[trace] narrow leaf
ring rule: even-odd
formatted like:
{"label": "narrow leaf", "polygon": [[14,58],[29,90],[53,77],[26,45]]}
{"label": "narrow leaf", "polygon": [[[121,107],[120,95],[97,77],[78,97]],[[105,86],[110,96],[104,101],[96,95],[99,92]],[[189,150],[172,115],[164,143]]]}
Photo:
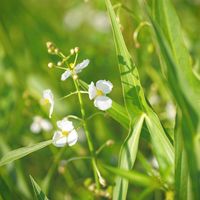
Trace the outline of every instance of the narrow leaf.
{"label": "narrow leaf", "polygon": [[105,0],[112,27],[114,40],[118,59],[119,69],[121,76],[120,75],[121,78],[123,93],[125,105],[127,109],[127,113],[129,114],[130,121],[132,115],[135,115],[145,110],[146,102],[144,95],[143,89],[142,89],[139,77],[139,74],[137,69],[133,62],[133,61],[128,51],[125,43],[118,23],[112,6],[110,2],[110,0]]}
{"label": "narrow leaf", "polygon": [[[138,149],[139,140],[142,127],[144,119],[144,115],[142,115],[136,119],[132,128],[121,149],[119,164],[119,167],[120,169],[131,170],[134,164],[136,157]],[[128,180],[121,177],[117,177],[116,180],[116,185],[114,188],[113,195],[113,199],[117,200],[120,199],[126,199],[127,192],[128,188]]]}
{"label": "narrow leaf", "polygon": [[35,144],[31,146],[25,147],[20,148],[9,152],[2,157],[0,161],[0,166],[2,166],[19,159],[26,156],[27,155],[34,152],[39,150],[51,144],[52,142],[52,140],[47,140],[49,141],[40,142],[42,143]]}
{"label": "narrow leaf", "polygon": [[48,200],[48,199],[44,193],[41,189],[40,187],[35,181],[31,175],[30,176],[30,177],[33,188],[36,200]]}
{"label": "narrow leaf", "polygon": [[141,173],[137,172],[133,170],[129,170],[121,169],[105,165],[104,164],[104,168],[105,168],[109,171],[114,174],[130,181],[136,185],[148,187],[155,188],[159,188],[160,186],[160,185],[156,179],[155,177],[151,177]]}

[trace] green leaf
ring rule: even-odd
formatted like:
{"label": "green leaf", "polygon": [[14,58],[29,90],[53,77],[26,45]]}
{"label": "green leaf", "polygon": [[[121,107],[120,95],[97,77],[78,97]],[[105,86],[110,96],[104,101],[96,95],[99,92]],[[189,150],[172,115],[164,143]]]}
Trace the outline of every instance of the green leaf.
{"label": "green leaf", "polygon": [[[142,127],[144,120],[144,115],[140,115],[135,121],[132,128],[121,149],[119,163],[119,167],[120,169],[131,170],[134,164],[136,157],[138,149],[139,140]],[[116,185],[114,188],[113,195],[113,199],[126,199],[127,192],[128,188],[128,180],[120,177],[117,177],[116,180]]]}
{"label": "green leaf", "polygon": [[174,165],[174,149],[172,145],[166,135],[158,117],[152,110],[149,110],[147,115],[145,117],[145,121],[148,128],[149,132],[151,136],[152,145],[153,151],[158,161],[161,175],[162,175],[163,180],[165,177],[170,179],[171,175],[173,175]]}
{"label": "green leaf", "polygon": [[[155,177],[151,177],[135,171],[133,170],[129,170],[121,169],[105,165],[103,165],[103,167],[112,173],[118,176],[122,177],[122,178],[130,181],[136,185],[141,186],[154,188],[158,188],[160,187],[160,183],[158,181]],[[113,197],[114,199],[116,198],[114,197]]]}
{"label": "green leaf", "polygon": [[38,200],[48,200],[48,199],[44,193],[41,189],[40,187],[35,181],[31,175],[30,176],[31,182],[34,190],[35,198]]}
{"label": "green leaf", "polygon": [[19,199],[13,191],[11,190],[10,189],[4,179],[0,176],[0,198],[1,196],[3,200],[9,200],[14,199],[18,200]]}
{"label": "green leaf", "polygon": [[132,121],[131,115],[132,116],[142,112],[145,111],[145,107],[147,106],[143,90],[141,86],[138,70],[134,64],[132,59],[128,51],[125,43],[118,23],[112,6],[109,0],[105,0],[112,27],[114,40],[118,59],[120,75],[121,79],[123,92],[124,100],[127,111],[128,115],[129,113],[129,119]]}
{"label": "green leaf", "polygon": [[20,148],[9,152],[2,157],[0,161],[0,166],[2,166],[19,159],[26,156],[27,155],[34,152],[39,150],[51,144],[52,142],[52,140],[47,140],[49,141],[40,142],[42,143],[35,144],[31,146],[25,147]]}
{"label": "green leaf", "polygon": [[[176,188],[178,188],[182,185],[188,185],[188,178],[182,179],[180,175],[179,176],[180,170],[180,163],[184,162],[184,165],[187,164],[191,178],[191,182],[193,193],[194,199],[200,199],[200,190],[199,192],[200,184],[199,180],[200,174],[198,169],[197,160],[194,148],[194,138],[198,131],[198,127],[200,123],[200,111],[200,82],[193,73],[192,68],[190,56],[184,44],[182,36],[180,22],[170,0],[163,0],[154,2],[153,7],[154,18],[149,15],[156,37],[158,46],[162,56],[161,64],[164,60],[164,66],[170,89],[172,94],[175,98],[178,105],[181,111],[178,115],[180,127],[180,132],[182,135],[182,137],[174,137],[179,140],[175,140],[176,146],[176,157],[181,160],[176,160],[177,165],[176,166]],[[177,198],[182,195],[181,190],[177,190]],[[186,163],[186,159],[184,159],[184,155],[185,151],[189,162]],[[184,145],[181,149],[181,142]]]}
{"label": "green leaf", "polygon": [[190,56],[188,51],[185,46],[183,39],[180,21],[179,20],[175,10],[171,3],[171,0],[160,0],[158,3],[157,0],[154,4],[154,13],[155,21],[159,26],[163,33],[164,38],[170,49],[170,52],[175,63],[175,65],[168,66],[168,70],[174,70],[177,79],[177,83],[179,84],[182,91],[188,102],[192,105],[194,109],[200,110],[200,82],[194,74],[192,70],[192,64]]}
{"label": "green leaf", "polygon": [[108,111],[107,109],[107,113],[115,120],[119,123],[125,128],[128,129],[129,127],[129,119],[127,114],[126,111],[125,107],[124,107],[113,101],[112,106]]}

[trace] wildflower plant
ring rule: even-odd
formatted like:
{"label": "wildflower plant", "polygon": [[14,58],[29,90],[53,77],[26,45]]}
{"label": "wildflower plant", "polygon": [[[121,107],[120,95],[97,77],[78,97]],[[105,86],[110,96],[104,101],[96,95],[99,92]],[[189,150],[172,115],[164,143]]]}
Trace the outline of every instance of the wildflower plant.
{"label": "wildflower plant", "polygon": [[[88,129],[85,108],[83,103],[82,94],[87,93],[90,100],[94,99],[94,106],[103,111],[108,110],[112,105],[112,101],[106,94],[110,93],[113,87],[112,82],[103,80],[98,80],[95,87],[93,81],[89,86],[88,92],[81,90],[82,86],[79,77],[79,73],[88,66],[90,62],[88,58],[77,64],[78,59],[79,49],[77,46],[69,51],[69,55],[64,55],[64,53],[59,50],[53,43],[47,41],[47,49],[49,53],[58,56],[61,60],[57,64],[49,63],[47,67],[54,68],[52,67],[65,71],[61,75],[61,81],[67,81],[68,78],[71,78],[74,84],[76,91],[72,93],[73,94],[77,94],[80,106],[81,116],[81,125],[83,126],[84,130],[87,140],[91,158],[91,162],[93,169],[95,181],[95,190],[98,194],[102,186],[100,185],[105,186],[105,181],[102,177],[100,172],[98,168],[97,162],[96,155],[93,143],[92,138]],[[63,147],[68,144],[68,146],[75,145],[78,139],[78,134],[75,127],[74,127],[72,122],[66,117],[61,120],[57,121],[57,125],[60,130],[55,131],[53,137],[53,144],[57,147]],[[48,89],[43,91],[43,99],[51,104],[49,117],[51,117],[53,109],[54,104],[52,91]],[[63,98],[68,98],[71,94],[70,94],[63,97]]]}
{"label": "wildflower plant", "polygon": [[[64,176],[66,183],[71,183],[72,178],[66,169],[67,163],[78,160],[86,161],[87,168],[92,170],[93,176],[85,180],[83,184],[92,194],[96,200],[106,198],[116,200],[137,199],[200,200],[200,159],[199,155],[200,147],[200,82],[199,76],[192,65],[190,54],[185,46],[181,31],[180,21],[170,0],[162,0],[138,1],[138,6],[141,10],[140,16],[122,3],[112,5],[110,0],[104,0],[112,28],[115,47],[118,60],[118,67],[122,92],[123,104],[115,103],[115,98],[109,98],[114,86],[110,81],[102,77],[97,81],[91,79],[88,85],[84,80],[84,76],[80,73],[87,70],[91,67],[89,59],[79,60],[80,49],[76,47],[71,49],[67,53],[61,50],[52,42],[46,43],[48,53],[58,59],[57,63],[49,61],[48,66],[50,73],[54,70],[60,70],[60,76],[59,81],[66,83],[70,81],[73,83],[75,90],[58,99],[54,97],[54,91],[46,88],[41,95],[42,108],[47,106],[49,110],[49,119],[36,115],[31,124],[30,128],[33,133],[48,132],[51,139],[11,151],[4,155],[0,161],[1,167],[48,146],[51,151],[56,153],[54,161],[40,187],[31,175],[30,179],[37,199],[47,199],[49,185],[57,168],[59,174]],[[96,150],[88,123],[99,113],[108,116],[115,120],[127,134],[125,139],[118,139],[121,148],[110,164],[106,164],[105,160],[98,158],[104,148],[113,145],[114,140],[108,140]],[[147,82],[142,84],[138,69],[129,52],[122,33],[124,27],[120,20],[120,10],[127,12],[137,23],[131,42],[139,53],[150,53],[151,59],[156,59],[155,65],[160,69],[149,67],[144,71],[149,78]],[[65,113],[64,117],[57,119],[55,109],[59,100],[68,99],[72,94],[76,97],[79,104],[80,116],[76,116],[71,113]],[[63,152],[70,151],[72,146],[82,146],[79,142],[79,128],[83,130],[87,142],[88,154],[83,156],[64,158]],[[144,28],[148,29],[151,42],[150,47],[144,49],[138,37]],[[87,95],[87,101],[98,111],[89,115],[82,95]],[[148,92],[143,84],[149,85],[149,79],[157,86],[147,96]],[[5,194],[4,190],[9,191],[6,183],[0,176],[0,192]],[[161,104],[164,109],[160,114],[155,108]],[[170,128],[165,126],[163,118],[171,124]],[[118,162],[118,166],[113,166],[116,158]],[[71,186],[77,192],[77,186]],[[128,195],[130,191],[133,196]],[[14,199],[9,197],[4,199]],[[5,146],[0,144],[6,150]],[[132,181],[132,187],[129,186]]]}

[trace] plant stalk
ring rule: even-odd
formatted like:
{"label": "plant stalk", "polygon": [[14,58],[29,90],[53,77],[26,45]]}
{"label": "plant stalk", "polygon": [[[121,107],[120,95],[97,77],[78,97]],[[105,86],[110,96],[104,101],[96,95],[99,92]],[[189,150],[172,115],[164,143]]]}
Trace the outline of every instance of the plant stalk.
{"label": "plant stalk", "polygon": [[98,176],[97,171],[98,170],[96,160],[96,155],[94,149],[94,148],[90,134],[88,130],[87,124],[86,121],[86,117],[83,103],[82,96],[80,90],[78,81],[73,79],[75,87],[78,93],[78,97],[80,105],[82,118],[83,122],[83,125],[87,140],[89,148],[89,149],[92,159],[91,158],[93,170],[94,174],[95,182],[97,190],[101,189],[100,188],[100,185]]}

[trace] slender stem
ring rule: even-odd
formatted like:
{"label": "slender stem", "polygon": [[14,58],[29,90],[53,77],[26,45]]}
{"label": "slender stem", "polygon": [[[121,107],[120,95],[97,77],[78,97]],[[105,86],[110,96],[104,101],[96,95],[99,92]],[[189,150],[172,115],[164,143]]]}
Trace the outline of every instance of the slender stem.
{"label": "slender stem", "polygon": [[[75,91],[76,92],[71,92],[71,93],[59,99],[61,100],[65,99],[73,95],[78,94],[78,91]],[[80,93],[84,94],[88,94],[88,92],[86,91],[79,91]]]}
{"label": "slender stem", "polygon": [[78,81],[73,79],[74,81],[75,86],[78,93],[78,97],[80,105],[82,118],[83,120],[83,125],[85,132],[89,148],[89,149],[92,159],[91,158],[93,169],[94,174],[95,182],[97,189],[100,189],[100,185],[98,176],[97,171],[98,167],[97,169],[96,157],[93,144],[92,141],[92,140],[87,127],[85,111],[84,109],[83,102],[79,87]]}

